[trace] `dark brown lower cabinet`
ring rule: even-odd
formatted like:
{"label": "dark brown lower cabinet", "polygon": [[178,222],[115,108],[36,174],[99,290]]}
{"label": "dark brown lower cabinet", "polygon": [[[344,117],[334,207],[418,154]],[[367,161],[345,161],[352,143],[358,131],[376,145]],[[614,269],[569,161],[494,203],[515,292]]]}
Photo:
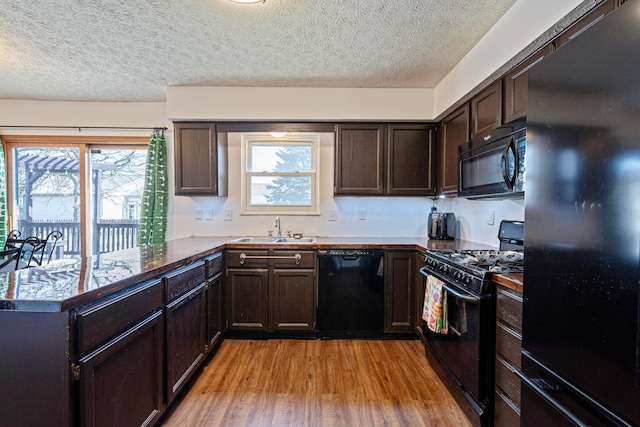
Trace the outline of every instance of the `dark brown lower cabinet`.
{"label": "dark brown lower cabinet", "polygon": [[114,426],[131,427],[152,425],[159,417],[163,409],[163,320],[162,311],[157,311],[112,340],[80,359],[78,364],[80,383],[80,422],[81,426],[106,427]]}
{"label": "dark brown lower cabinet", "polygon": [[207,352],[211,350],[221,339],[223,329],[222,328],[222,273],[220,272],[213,277],[207,280],[206,298],[207,306],[206,310],[207,316],[207,333],[206,338]]}
{"label": "dark brown lower cabinet", "polygon": [[225,288],[227,330],[232,331],[266,331],[268,326],[268,286],[269,276],[267,268],[229,268],[227,274]]}
{"label": "dark brown lower cabinet", "polygon": [[167,393],[167,403],[171,402],[176,395],[199,366],[205,355],[205,341],[206,323],[205,310],[206,306],[205,291],[206,284],[204,282],[166,306],[166,315]]}
{"label": "dark brown lower cabinet", "polygon": [[315,276],[314,270],[274,269],[273,274],[273,281],[270,287],[270,307],[271,331],[315,331],[315,286],[314,282]]}
{"label": "dark brown lower cabinet", "polygon": [[398,251],[385,251],[385,325],[384,329],[386,333],[408,333],[413,332],[414,326],[415,297],[416,260],[415,251],[406,252]]}
{"label": "dark brown lower cabinet", "polygon": [[496,346],[495,369],[495,395],[494,426],[499,427],[505,427],[519,425],[520,419],[521,381],[513,371],[521,369],[521,355],[522,307],[523,301],[522,294],[507,287],[497,284],[496,289]]}

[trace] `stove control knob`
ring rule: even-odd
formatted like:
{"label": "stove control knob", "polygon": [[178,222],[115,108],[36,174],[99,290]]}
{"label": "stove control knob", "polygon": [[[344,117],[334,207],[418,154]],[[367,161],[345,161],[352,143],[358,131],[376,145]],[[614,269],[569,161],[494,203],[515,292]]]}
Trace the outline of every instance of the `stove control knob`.
{"label": "stove control knob", "polygon": [[462,279],[463,275],[461,272],[458,271],[454,273],[454,278],[459,281]]}
{"label": "stove control knob", "polygon": [[448,266],[443,264],[443,265],[440,266],[440,272],[442,272],[444,274],[448,274],[449,272],[449,268]]}
{"label": "stove control knob", "polygon": [[472,280],[470,276],[469,277],[468,275],[463,278],[463,283],[466,285],[470,285]]}

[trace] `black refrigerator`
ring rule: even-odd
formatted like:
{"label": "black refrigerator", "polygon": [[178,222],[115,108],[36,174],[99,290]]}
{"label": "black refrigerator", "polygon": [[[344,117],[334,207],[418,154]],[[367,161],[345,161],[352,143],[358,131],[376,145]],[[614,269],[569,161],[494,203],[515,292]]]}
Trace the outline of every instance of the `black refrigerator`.
{"label": "black refrigerator", "polygon": [[640,320],[639,316],[640,256],[640,0],[630,0],[530,70],[527,127],[525,217],[525,252],[522,371],[518,373],[521,378],[521,426],[597,426],[640,425]]}

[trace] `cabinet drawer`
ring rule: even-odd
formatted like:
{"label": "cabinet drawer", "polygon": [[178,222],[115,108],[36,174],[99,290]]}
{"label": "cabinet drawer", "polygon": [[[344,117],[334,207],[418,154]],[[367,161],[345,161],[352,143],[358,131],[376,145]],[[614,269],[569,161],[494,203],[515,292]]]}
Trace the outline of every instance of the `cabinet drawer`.
{"label": "cabinet drawer", "polygon": [[205,265],[206,277],[207,279],[211,278],[222,271],[223,263],[223,259],[222,252],[219,252],[209,257],[205,258]]}
{"label": "cabinet drawer", "polygon": [[509,363],[517,368],[521,368],[521,337],[517,333],[498,321],[496,327],[496,352]]}
{"label": "cabinet drawer", "polygon": [[518,333],[522,334],[522,306],[523,302],[521,293],[509,290],[501,286],[497,286],[496,316],[512,328]]}
{"label": "cabinet drawer", "polygon": [[497,355],[496,359],[495,376],[496,376],[495,381],[496,386],[502,393],[519,407],[521,398],[521,382],[514,372],[512,367],[503,359]]}
{"label": "cabinet drawer", "polygon": [[163,298],[163,291],[160,280],[140,285],[119,295],[106,298],[81,309],[77,312],[78,353],[82,354],[102,343],[126,329],[150,313],[162,306]]}
{"label": "cabinet drawer", "polygon": [[166,285],[166,296],[167,302],[172,300],[184,294],[205,281],[205,264],[201,262],[197,262],[197,263],[184,267],[176,271],[165,277]]}
{"label": "cabinet drawer", "polygon": [[[273,268],[287,268],[310,269],[315,268],[315,261],[316,257],[314,251],[282,251],[274,251]],[[298,264],[296,259],[297,255],[300,255],[300,261]]]}
{"label": "cabinet drawer", "polygon": [[495,398],[494,427],[511,427],[520,425],[520,412],[513,402],[509,401],[510,400],[497,391],[496,390]]}
{"label": "cabinet drawer", "polygon": [[[227,267],[232,268],[242,267],[249,268],[267,268],[269,259],[268,260],[269,252],[266,248],[263,250],[228,250],[226,254],[227,260]],[[246,257],[242,263],[241,256],[243,253]]]}

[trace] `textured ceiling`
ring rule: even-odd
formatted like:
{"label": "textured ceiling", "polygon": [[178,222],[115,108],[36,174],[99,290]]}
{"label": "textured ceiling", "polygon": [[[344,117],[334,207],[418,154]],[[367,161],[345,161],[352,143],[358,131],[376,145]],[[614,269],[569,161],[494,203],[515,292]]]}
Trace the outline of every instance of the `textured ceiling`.
{"label": "textured ceiling", "polygon": [[264,3],[246,5],[217,0],[1,0],[0,8],[0,99],[76,100],[81,101],[165,101],[166,86],[183,85],[199,86],[423,88],[434,87],[517,0],[268,0]]}

